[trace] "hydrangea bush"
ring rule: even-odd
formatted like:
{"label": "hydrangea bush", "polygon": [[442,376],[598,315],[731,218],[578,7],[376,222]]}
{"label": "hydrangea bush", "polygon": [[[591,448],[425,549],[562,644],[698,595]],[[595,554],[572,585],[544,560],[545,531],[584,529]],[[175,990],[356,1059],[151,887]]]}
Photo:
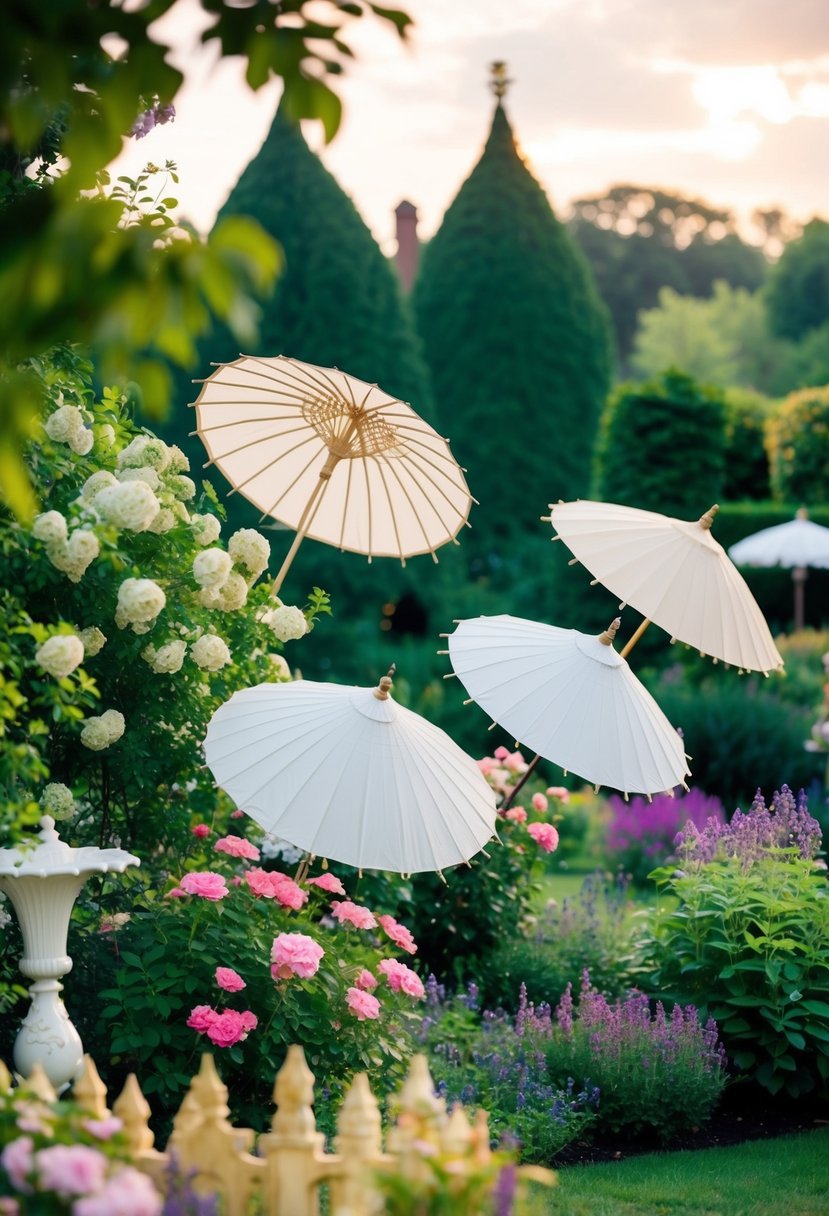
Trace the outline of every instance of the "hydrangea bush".
{"label": "hydrangea bush", "polygon": [[795,1097],[815,1089],[829,1093],[829,892],[824,861],[817,859],[822,837],[803,794],[796,799],[785,785],[767,804],[759,791],[748,813],[737,812],[727,826],[713,819],[701,830],[689,823],[677,839],[678,868],[666,867],[653,874],[667,899],[653,912],[643,944],[651,988],[695,1003],[718,1020],[731,1059],[746,1075],[774,1094],[782,1090]]}
{"label": "hydrangea bush", "polygon": [[125,398],[108,389],[98,401],[91,390],[91,367],[71,348],[59,348],[38,365],[45,403],[42,426],[26,457],[45,508],[27,530],[7,516],[0,517],[0,550],[5,566],[0,633],[0,738],[0,825],[17,834],[43,810],[46,785],[59,782],[74,797],[74,841],[119,839],[124,846],[142,849],[180,843],[193,808],[209,811],[217,800],[208,775],[202,772],[199,747],[211,714],[237,687],[291,677],[281,649],[307,632],[320,612],[327,611],[327,596],[316,590],[305,610],[283,604],[270,592],[268,539],[252,528],[241,529],[222,542],[222,509],[208,483],[196,485],[183,452],[133,424]]}

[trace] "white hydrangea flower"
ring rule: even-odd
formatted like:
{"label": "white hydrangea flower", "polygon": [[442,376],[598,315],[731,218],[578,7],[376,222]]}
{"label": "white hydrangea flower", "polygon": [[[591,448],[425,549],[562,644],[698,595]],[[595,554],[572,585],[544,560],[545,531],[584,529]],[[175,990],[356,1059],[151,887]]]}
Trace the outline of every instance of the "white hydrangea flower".
{"label": "white hydrangea flower", "polygon": [[100,544],[95,533],[87,529],[77,529],[66,542],[58,542],[47,545],[47,556],[53,565],[67,575],[72,583],[79,583],[91,563],[100,553]]}
{"label": "white hydrangea flower", "polygon": [[224,640],[215,634],[203,634],[191,647],[190,653],[193,660],[200,668],[210,671],[217,671],[231,661],[231,654]]}
{"label": "white hydrangea flower", "polygon": [[221,525],[219,520],[216,516],[209,514],[194,514],[191,518],[191,524],[196,542],[203,546],[211,545],[218,539],[221,531]]}
{"label": "white hydrangea flower", "polygon": [[83,416],[80,409],[75,406],[65,405],[58,408],[47,418],[44,425],[47,434],[53,441],[58,442],[68,443],[85,429]]}
{"label": "white hydrangea flower", "polygon": [[272,631],[277,639],[282,642],[298,639],[308,633],[308,625],[304,614],[298,607],[281,605],[275,609],[265,612],[260,618]]}
{"label": "white hydrangea flower", "polygon": [[212,587],[206,587],[200,589],[196,595],[196,599],[199,605],[205,608],[213,609],[218,607],[219,595],[219,590]]}
{"label": "white hydrangea flower", "polygon": [[65,517],[59,511],[54,510],[37,515],[32,528],[32,533],[35,538],[46,543],[65,542],[69,533]]}
{"label": "white hydrangea flower", "polygon": [[98,493],[105,488],[111,486],[118,484],[115,476],[110,472],[106,470],[99,470],[91,475],[85,482],[81,491],[81,496],[84,501],[88,502],[92,502]]}
{"label": "white hydrangea flower", "polygon": [[170,461],[170,452],[165,443],[157,437],[145,434],[139,434],[118,454],[116,461],[118,468],[152,466],[161,474],[168,468]]}
{"label": "white hydrangea flower", "polygon": [[189,472],[190,468],[189,460],[183,451],[176,445],[169,445],[168,450],[169,460],[168,471],[173,474]]}
{"label": "white hydrangea flower", "polygon": [[85,428],[81,428],[81,430],[70,435],[67,441],[68,445],[75,454],[83,456],[88,454],[92,449],[94,442],[94,436],[92,430]]}
{"label": "white hydrangea flower", "polygon": [[8,912],[4,908],[0,907],[0,930],[4,930],[11,922],[12,918]]}
{"label": "white hydrangea flower", "polygon": [[237,531],[231,536],[228,542],[228,551],[234,564],[242,566],[252,575],[256,578],[267,568],[270,557],[270,545],[267,539],[254,529],[250,528],[245,528]]}
{"label": "white hydrangea flower", "polygon": [[[119,587],[116,614],[116,624],[121,619],[133,625],[140,625],[152,622],[165,607],[166,597],[161,587],[154,580],[130,578],[123,581]],[[125,626],[119,624],[120,629]],[[136,630],[137,633],[145,630]]]}
{"label": "white hydrangea flower", "polygon": [[272,678],[276,681],[284,681],[292,679],[291,670],[286,660],[281,654],[275,653],[269,653],[266,657],[269,664],[272,670]]}
{"label": "white hydrangea flower", "polygon": [[160,510],[160,504],[151,488],[144,481],[134,481],[110,486],[100,491],[96,496],[94,502],[95,509],[102,518],[117,527],[139,532],[147,530]]}
{"label": "white hydrangea flower", "polygon": [[232,564],[230,555],[223,550],[212,548],[199,552],[193,560],[192,569],[193,577],[200,587],[213,589],[217,590],[225,584],[231,572]]}
{"label": "white hydrangea flower", "polygon": [[192,479],[182,474],[177,474],[166,478],[166,487],[171,494],[177,499],[181,501],[186,501],[194,497],[196,493],[196,487]]}
{"label": "white hydrangea flower", "polygon": [[157,649],[150,644],[141,652],[141,656],[155,673],[176,673],[181,669],[187,647],[185,641],[176,640],[169,642]]}
{"label": "white hydrangea flower", "polygon": [[34,656],[40,666],[55,678],[60,679],[66,677],[82,663],[84,656],[84,648],[81,639],[73,634],[61,634],[53,636],[41,645]]}
{"label": "white hydrangea flower", "polygon": [[125,727],[125,718],[119,711],[109,709],[99,716],[87,718],[80,736],[83,745],[91,750],[98,751],[103,750],[115,742],[123,735]]}
{"label": "white hydrangea flower", "polygon": [[177,523],[176,517],[172,510],[166,507],[162,507],[152,522],[146,530],[151,533],[156,534],[163,534],[171,530]]}
{"label": "white hydrangea flower", "polygon": [[241,608],[246,604],[248,592],[248,585],[243,576],[237,572],[232,571],[225,582],[218,591],[216,598],[216,604],[221,611],[235,611]]}
{"label": "white hydrangea flower", "polygon": [[107,639],[104,633],[96,626],[91,626],[78,631],[78,635],[84,646],[85,658],[93,657],[101,651],[106,643]]}
{"label": "white hydrangea flower", "polygon": [[158,473],[154,467],[148,466],[129,467],[119,470],[116,475],[118,481],[122,482],[139,481],[143,481],[154,491],[158,489],[160,484],[160,478]]}
{"label": "white hydrangea flower", "polygon": [[46,785],[40,800],[40,807],[44,814],[50,815],[56,821],[65,820],[73,817],[76,809],[74,798],[72,792],[64,783],[50,783]]}

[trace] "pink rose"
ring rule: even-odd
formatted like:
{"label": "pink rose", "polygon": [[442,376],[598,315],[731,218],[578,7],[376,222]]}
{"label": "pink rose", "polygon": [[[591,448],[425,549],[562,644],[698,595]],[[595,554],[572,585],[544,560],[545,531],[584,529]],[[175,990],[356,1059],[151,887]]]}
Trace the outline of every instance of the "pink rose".
{"label": "pink rose", "polygon": [[527,812],[522,806],[515,806],[506,811],[505,816],[508,820],[520,823],[526,822],[527,818]]}
{"label": "pink rose", "polygon": [[115,1116],[111,1115],[106,1118],[101,1120],[91,1119],[85,1120],[82,1125],[91,1135],[100,1140],[109,1140],[113,1135],[122,1130],[123,1126],[122,1120]]}
{"label": "pink rose", "polygon": [[522,773],[526,771],[527,765],[522,753],[521,754],[520,750],[513,753],[508,753],[504,760],[505,767],[512,773]]}
{"label": "pink rose", "polygon": [[246,1038],[250,1030],[255,1029],[258,1024],[258,1018],[248,1010],[244,1015],[234,1010],[226,1010],[219,1014],[207,1029],[207,1037],[218,1047],[231,1047]]}
{"label": "pink rose", "polygon": [[108,1179],[103,1189],[74,1203],[72,1209],[73,1216],[160,1216],[164,1202],[149,1177],[131,1166],[125,1166]]}
{"label": "pink rose", "polygon": [[538,846],[546,852],[552,852],[557,848],[559,841],[559,836],[558,832],[554,826],[548,823],[532,823],[528,825],[527,830]]}
{"label": "pink rose", "polygon": [[378,982],[376,978],[370,970],[363,968],[359,973],[355,981],[356,987],[368,991],[372,991],[376,987]]}
{"label": "pink rose", "polygon": [[379,963],[378,970],[385,975],[390,987],[394,991],[402,991],[411,996],[419,998],[425,996],[425,990],[421,980],[414,971],[404,964],[395,959],[384,959]]}
{"label": "pink rose", "polygon": [[377,927],[377,921],[369,910],[348,900],[342,901],[334,900],[332,904],[332,915],[341,923],[348,923],[359,929],[369,929]]}
{"label": "pink rose", "polygon": [[260,859],[260,850],[245,838],[233,835],[229,835],[217,840],[214,845],[214,850],[235,857],[254,861]]}
{"label": "pink rose", "polygon": [[487,756],[477,761],[477,765],[484,776],[487,776],[497,764],[496,758]]}
{"label": "pink rose", "polygon": [[69,1145],[57,1144],[38,1151],[34,1158],[39,1177],[39,1189],[55,1192],[63,1198],[85,1195],[100,1190],[103,1185],[108,1165],[107,1159],[99,1150],[83,1145]]}
{"label": "pink rose", "polygon": [[205,1005],[199,1005],[194,1007],[186,1022],[187,1026],[202,1034],[206,1032],[219,1015],[212,1007]]}
{"label": "pink rose", "polygon": [[552,786],[546,789],[546,795],[549,797],[555,798],[564,803],[568,802],[570,797],[570,792],[566,787]]}
{"label": "pink rose", "polygon": [[216,982],[221,989],[230,992],[235,992],[240,991],[246,987],[246,983],[240,975],[233,969],[226,967],[217,967],[215,973]]}
{"label": "pink rose", "polygon": [[223,876],[214,872],[206,871],[185,874],[180,883],[180,888],[188,894],[195,895],[213,901],[218,901],[224,898],[229,892]]}
{"label": "pink rose", "polygon": [[230,817],[234,819],[240,818],[244,816],[244,812],[240,809],[236,809],[232,811]]}
{"label": "pink rose", "polygon": [[499,761],[504,761],[509,758],[510,754],[509,750],[505,746],[500,746],[494,750],[494,758]]}
{"label": "pink rose", "polygon": [[349,1011],[359,1020],[375,1019],[379,1017],[380,1007],[380,1001],[368,992],[364,991],[357,987],[351,987],[347,989],[346,1000]]}
{"label": "pink rose", "polygon": [[182,898],[188,893],[179,886],[176,886],[166,893],[166,897],[177,898]]}
{"label": "pink rose", "polygon": [[388,915],[379,915],[376,920],[386,934],[393,943],[410,954],[416,954],[417,946],[409,929]]}
{"label": "pink rose", "polygon": [[532,805],[535,811],[541,813],[547,810],[548,806],[548,800],[544,794],[537,793],[532,796]]}
{"label": "pink rose", "polygon": [[346,891],[340,879],[331,873],[325,873],[317,877],[313,878],[307,880],[307,885],[317,887],[321,890],[334,894],[346,895]]}
{"label": "pink rose", "polygon": [[23,1136],[9,1142],[0,1154],[0,1163],[8,1174],[13,1186],[22,1193],[31,1193],[32,1189],[27,1180],[27,1176],[34,1170],[33,1155],[33,1140],[28,1136]]}
{"label": "pink rose", "polygon": [[198,823],[191,828],[192,834],[196,837],[202,839],[210,835],[211,831],[210,827],[203,823]]}
{"label": "pink rose", "polygon": [[299,933],[281,933],[273,941],[271,956],[272,963],[271,972],[274,978],[287,979],[295,975],[301,978],[310,978],[318,972],[320,961],[325,953],[322,947],[309,936]]}
{"label": "pink rose", "polygon": [[258,896],[275,899],[283,906],[297,910],[307,901],[308,895],[288,876],[279,872],[270,872],[260,869],[250,869],[245,874],[245,879],[252,892]]}

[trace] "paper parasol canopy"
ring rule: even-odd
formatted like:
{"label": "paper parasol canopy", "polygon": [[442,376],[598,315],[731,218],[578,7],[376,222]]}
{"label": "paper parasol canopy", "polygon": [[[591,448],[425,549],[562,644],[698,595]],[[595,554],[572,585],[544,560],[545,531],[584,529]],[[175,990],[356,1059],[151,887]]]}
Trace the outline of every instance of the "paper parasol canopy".
{"label": "paper parasol canopy", "polygon": [[676,638],[717,659],[741,669],[767,672],[782,668],[783,661],[774,644],[768,625],[744,579],[710,531],[716,507],[696,521],[683,521],[649,511],[607,503],[578,501],[550,505],[550,521],[561,539],[600,584]]}
{"label": "paper parasol canopy", "polygon": [[476,764],[444,732],[419,715],[397,704],[388,694],[391,681],[385,676],[376,690],[300,680],[278,684],[262,684],[236,692],[211,718],[204,745],[206,761],[220,787],[260,826],[312,854],[358,867],[409,873],[440,870],[464,862],[478,852],[495,833],[495,796]]}
{"label": "paper parasol canopy", "polygon": [[276,581],[277,590],[300,543],[305,536],[354,553],[400,558],[429,553],[455,538],[468,519],[472,500],[464,477],[445,440],[409,406],[376,386],[336,369],[319,367],[285,357],[240,356],[235,362],[222,365],[204,382],[195,405],[198,432],[213,463],[239,492],[267,516],[271,516],[297,532],[294,543]]}
{"label": "paper parasol canopy", "polygon": [[618,622],[600,637],[505,615],[459,621],[447,643],[454,672],[474,700],[520,744],[597,785],[605,785],[623,792],[653,794],[683,784],[688,771],[682,740],[652,697],[611,644]]}
{"label": "paper parasol canopy", "polygon": [[802,567],[829,568],[829,528],[817,524],[809,520],[805,512],[801,509],[794,520],[753,533],[731,546],[728,552],[733,561],[741,565],[790,568]]}

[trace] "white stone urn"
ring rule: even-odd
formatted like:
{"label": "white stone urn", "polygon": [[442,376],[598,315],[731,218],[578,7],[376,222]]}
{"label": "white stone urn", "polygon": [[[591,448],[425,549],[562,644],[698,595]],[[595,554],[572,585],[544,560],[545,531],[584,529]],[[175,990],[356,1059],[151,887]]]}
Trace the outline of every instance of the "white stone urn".
{"label": "white stone urn", "polygon": [[0,849],[0,890],[7,895],[18,917],[25,951],[18,964],[22,973],[35,981],[29,989],[31,1005],[21,1025],[14,1045],[14,1066],[25,1077],[39,1061],[56,1091],[71,1082],[79,1071],[83,1057],[83,1045],[60,996],[63,986],[58,979],[70,971],[73,964],[67,953],[67,934],[72,907],[84,883],[94,873],[123,872],[128,865],[140,865],[140,860],[122,849],[73,848],[61,840],[51,816],[42,816],[39,846]]}

